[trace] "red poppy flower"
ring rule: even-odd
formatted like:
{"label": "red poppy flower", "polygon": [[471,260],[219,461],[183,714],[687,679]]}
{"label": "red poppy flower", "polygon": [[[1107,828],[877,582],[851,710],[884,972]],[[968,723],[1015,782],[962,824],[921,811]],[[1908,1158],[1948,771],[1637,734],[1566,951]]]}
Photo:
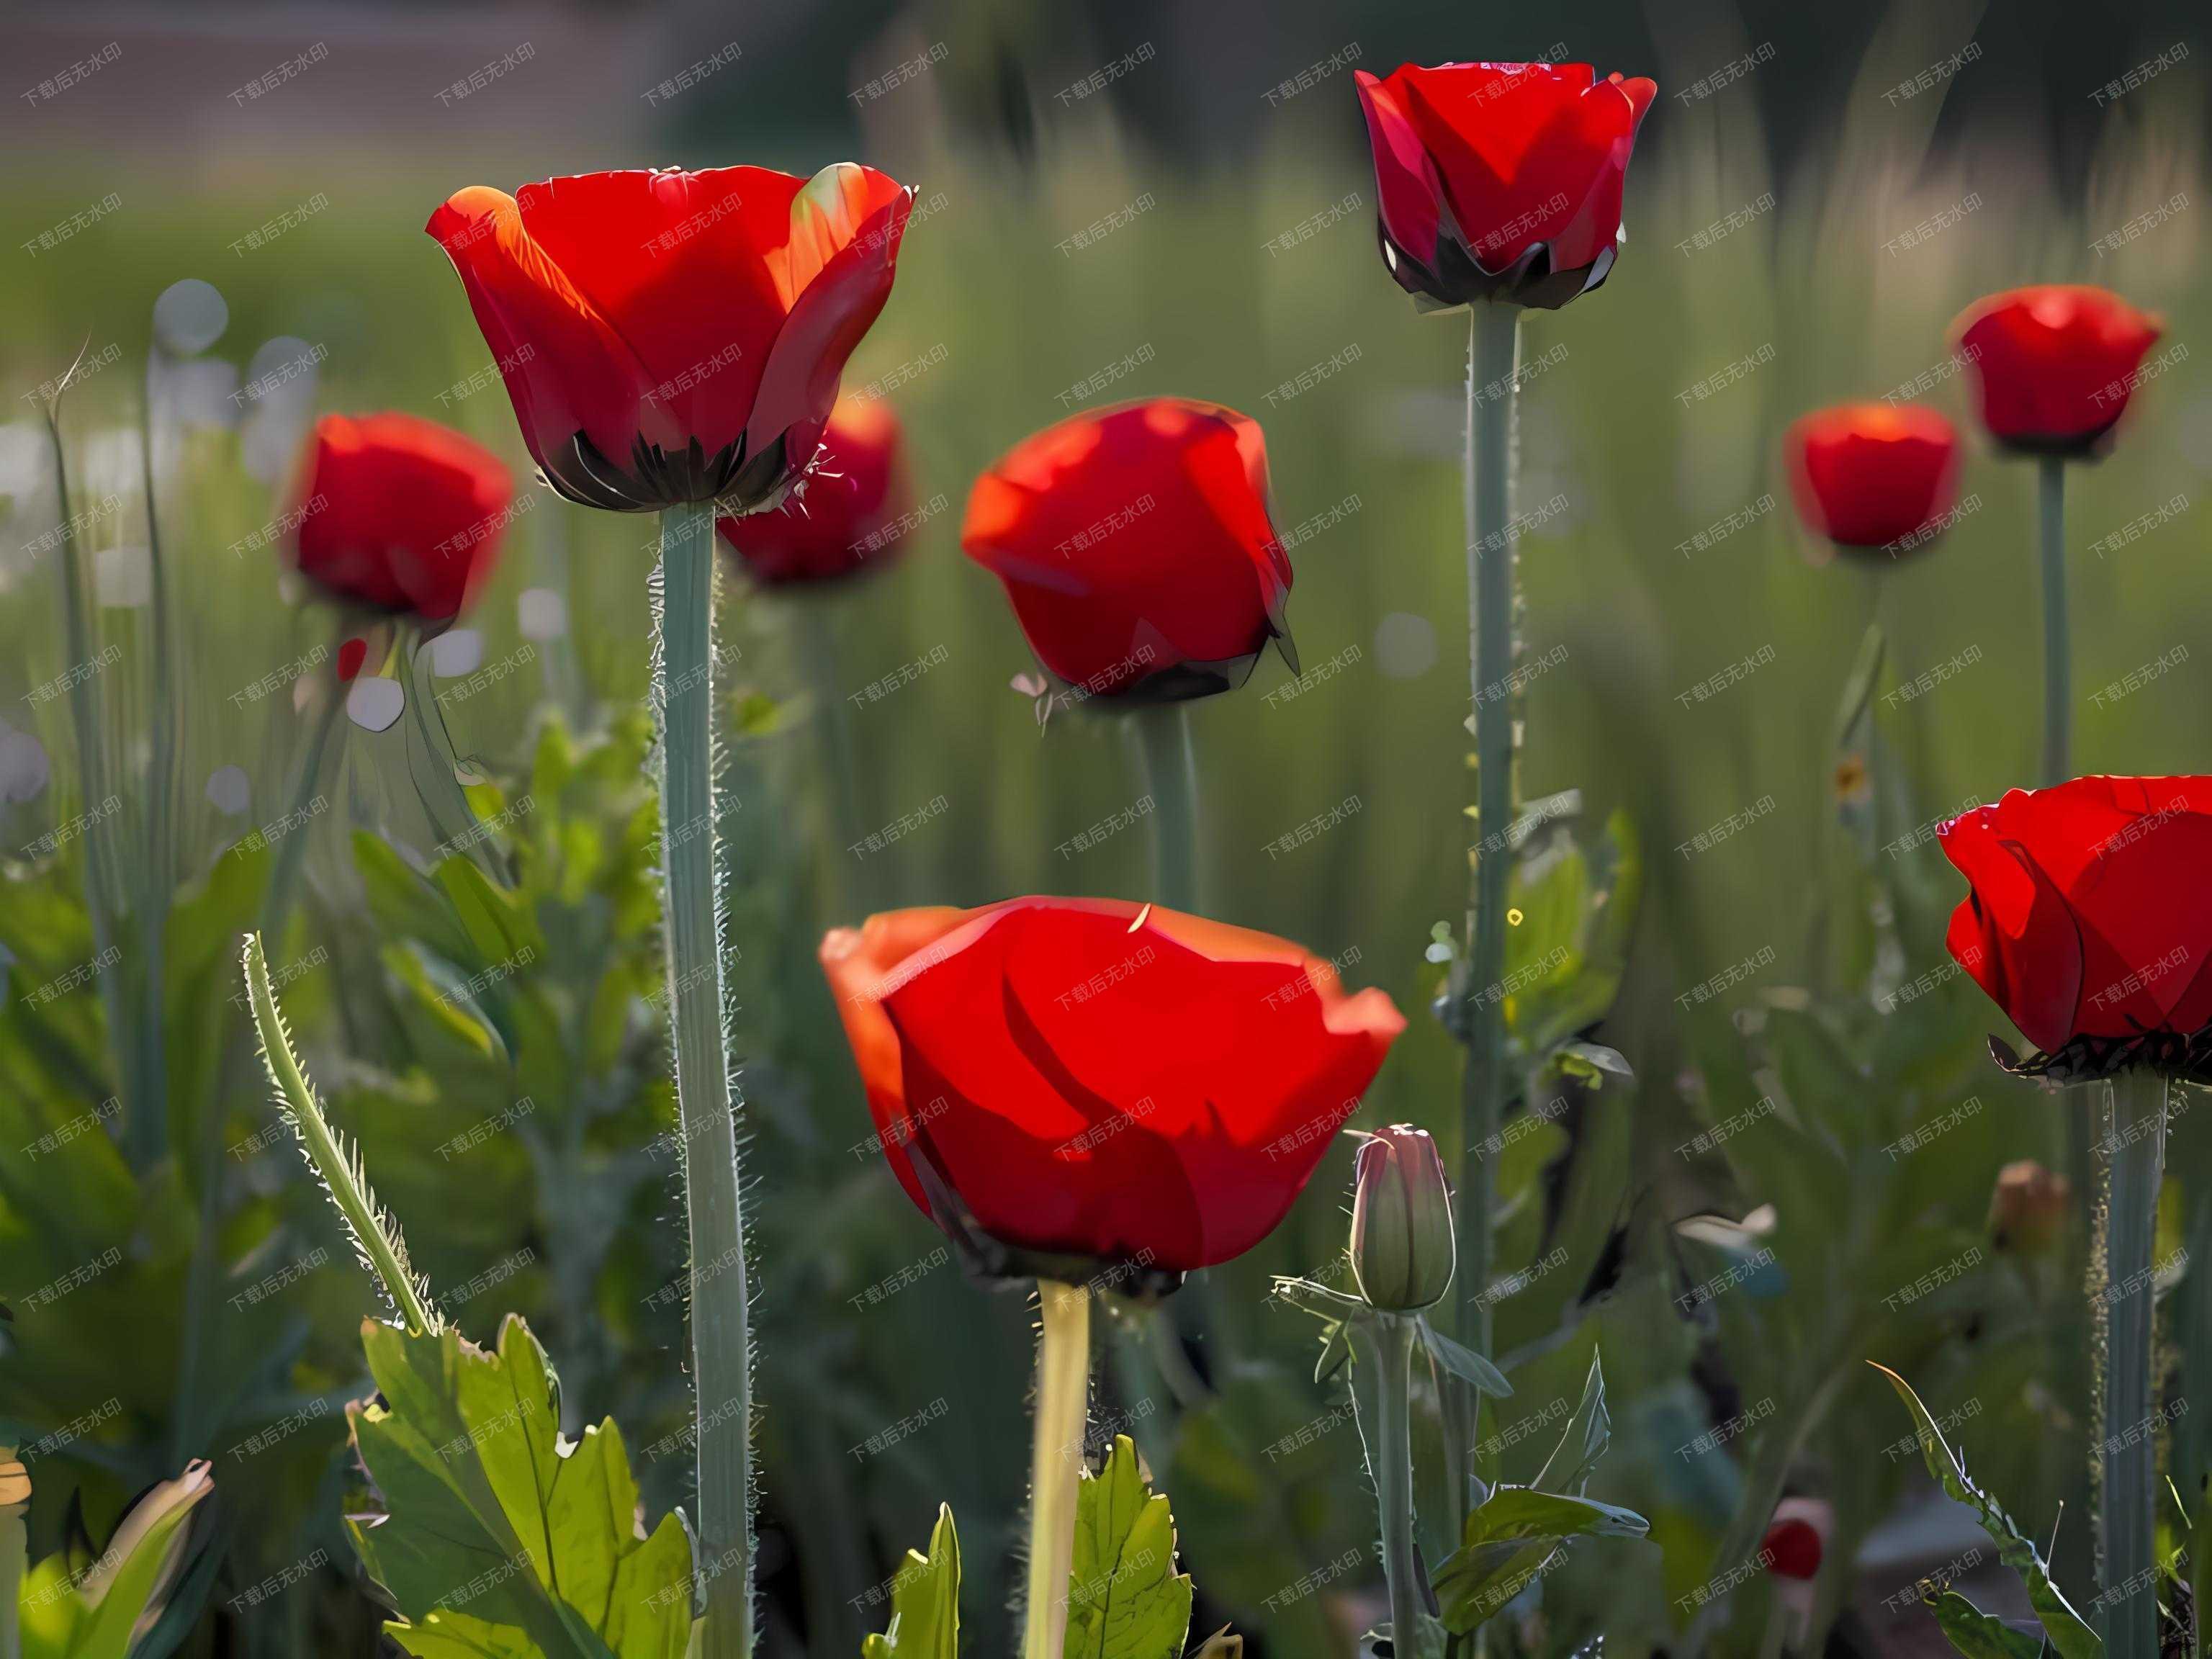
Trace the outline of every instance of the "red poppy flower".
{"label": "red poppy flower", "polygon": [[1241,685],[1271,636],[1296,668],[1283,611],[1293,574],[1270,516],[1265,439],[1255,421],[1218,404],[1159,397],[1077,416],[1030,436],[1006,454],[973,488],[962,533],[964,550],[1001,580],[1032,649],[1054,675],[1086,690],[1138,702],[1196,697]]}
{"label": "red poppy flower", "polygon": [[2041,790],[2016,790],[1942,827],[1946,855],[1967,879],[1971,891],[1953,915],[1947,942],[1953,956],[2055,1066],[2056,1074],[2094,1075],[2139,1057],[2162,1063],[2188,1058],[2212,1018],[2212,889],[2201,878],[2212,853],[2212,777],[2087,777]]}
{"label": "red poppy flower", "polygon": [[1384,80],[1357,70],[1355,82],[1367,123],[1379,196],[1379,235],[1385,262],[1398,283],[1428,309],[1492,299],[1553,309],[1603,283],[1615,258],[1626,174],[1638,125],[1657,90],[1653,80],[1613,75],[1601,81],[1587,64],[1454,63],[1431,67],[1406,64]]}
{"label": "red poppy flower", "polygon": [[1380,989],[1346,994],[1328,965],[1281,939],[1124,901],[1031,897],[969,911],[945,908],[896,911],[828,935],[820,949],[888,1159],[909,1196],[991,1276],[1085,1278],[1101,1261],[1142,1267],[1165,1279],[1244,1253],[1282,1220],[1405,1023]]}
{"label": "red poppy flower", "polygon": [[293,516],[298,526],[286,544],[287,555],[303,574],[341,600],[434,624],[449,623],[472,599],[495,560],[514,497],[512,474],[489,451],[451,429],[405,413],[386,413],[358,417],[325,416],[313,429]]}
{"label": "red poppy flower", "polygon": [[336,668],[338,679],[349,683],[356,678],[366,659],[368,642],[363,638],[355,637],[343,641],[337,653]]}
{"label": "red poppy flower", "polygon": [[2010,449],[2027,453],[2077,457],[2093,454],[2126,409],[2135,372],[2161,332],[2160,319],[2136,311],[2113,293],[2092,286],[2041,286],[1990,295],[1968,309],[1952,325],[1955,348],[1972,362],[1981,419],[1994,438]]}
{"label": "red poppy flower", "polygon": [[898,522],[911,506],[901,424],[886,401],[842,398],[834,408],[805,479],[775,509],[718,520],[721,538],[738,553],[756,580],[770,585],[814,583],[840,578],[883,563],[899,546]]}
{"label": "red poppy flower", "polygon": [[1946,516],[1954,503],[1959,454],[1953,424],[1931,409],[1855,403],[1804,415],[1790,427],[1784,443],[1799,516],[1814,532],[1848,549],[1881,548],[1914,538]]}
{"label": "red poppy flower", "polygon": [[1822,1541],[1819,1531],[1807,1520],[1794,1517],[1775,1521],[1764,1537],[1761,1553],[1770,1571],[1781,1577],[1808,1581],[1816,1577],[1822,1557]]}
{"label": "red poppy flower", "polygon": [[761,167],[607,172],[526,185],[517,198],[481,185],[456,192],[426,226],[452,258],[509,391],[526,441],[554,489],[583,504],[637,512],[716,499],[748,512],[777,501],[812,457],[847,359],[887,300],[913,192],[872,168],[838,163],[807,180]]}

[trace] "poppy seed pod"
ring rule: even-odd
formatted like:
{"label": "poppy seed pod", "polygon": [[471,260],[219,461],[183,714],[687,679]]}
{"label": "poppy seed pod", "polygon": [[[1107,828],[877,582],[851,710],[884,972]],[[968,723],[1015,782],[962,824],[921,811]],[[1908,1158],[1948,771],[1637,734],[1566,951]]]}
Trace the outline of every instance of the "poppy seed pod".
{"label": "poppy seed pod", "polygon": [[1444,1297],[1453,1279],[1455,1249],[1449,1183],[1435,1143],[1424,1129],[1397,1123],[1376,1133],[1361,1145],[1355,1161],[1356,1182],[1350,1253],[1361,1297],[1370,1307],[1387,1311],[1409,1311],[1430,1306]]}

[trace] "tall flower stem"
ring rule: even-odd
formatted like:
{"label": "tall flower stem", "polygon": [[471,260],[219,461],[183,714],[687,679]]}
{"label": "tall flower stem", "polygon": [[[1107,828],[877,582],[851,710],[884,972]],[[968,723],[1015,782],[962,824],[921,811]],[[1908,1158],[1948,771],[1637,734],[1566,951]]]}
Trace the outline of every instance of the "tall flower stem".
{"label": "tall flower stem", "polygon": [[1090,1360],[1090,1293],[1086,1288],[1041,1280],[1039,1285],[1042,1319],[1033,1434],[1032,1476],[1023,1659],[1061,1659],[1067,1624],[1069,1586],[1087,1413]]}
{"label": "tall flower stem", "polygon": [[2162,1171],[2168,1086],[2162,1076],[2132,1069],[2111,1081],[2112,1121],[2105,1288],[2109,1310],[2104,1361],[2100,1518],[2104,1543],[2106,1653],[2110,1659],[2155,1659],[2159,1652],[2154,1582],[2156,1492],[2152,1344],[2154,1297],[2152,1284],[2158,1198]]}
{"label": "tall flower stem", "polygon": [[2041,780],[2046,787],[2063,781],[2070,775],[2070,669],[2064,541],[2064,459],[2051,455],[2039,461],[2039,544],[2044,623],[2044,734]]}
{"label": "tall flower stem", "polygon": [[1152,802],[1153,898],[1170,908],[1194,914],[1200,903],[1196,854],[1197,775],[1188,706],[1181,701],[1136,709],[1132,718],[1143,759],[1146,784]]}
{"label": "tall flower stem", "polygon": [[663,513],[661,556],[653,592],[658,644],[653,660],[653,701],[659,743],[668,1012],[673,1041],[690,1255],[689,1304],[697,1455],[696,1545],[700,1579],[707,1583],[701,1659],[747,1659],[751,1648],[751,1395],[749,1288],[732,1081],[724,1018],[722,919],[719,902],[712,722],[715,514],[712,502],[674,507]]}
{"label": "tall flower stem", "polygon": [[1516,414],[1519,310],[1510,305],[1471,306],[1465,493],[1472,695],[1476,753],[1476,847],[1471,856],[1463,1016],[1468,1054],[1462,1080],[1462,1169],[1455,1275],[1462,1340],[1486,1355],[1491,1346],[1490,1304],[1484,1294],[1491,1276],[1492,1177],[1485,1145],[1498,1130],[1506,1084],[1503,1004],[1491,990],[1503,976],[1510,848],[1504,842],[1514,793],[1513,699],[1504,688],[1516,652],[1515,555],[1509,527]]}
{"label": "tall flower stem", "polygon": [[[302,826],[288,834],[278,848],[264,908],[262,933],[270,944],[281,950],[284,941],[284,931],[305,855],[307,832]],[[296,820],[312,804],[330,742],[345,708],[346,696],[343,683],[333,682],[322,710],[318,715],[301,760],[301,769],[293,792],[288,821]]]}
{"label": "tall flower stem", "polygon": [[1412,1656],[1422,1650],[1416,1632],[1424,1616],[1415,1537],[1411,1440],[1410,1375],[1414,1324],[1409,1318],[1379,1313],[1359,1341],[1375,1372],[1373,1435],[1369,1450],[1380,1516],[1382,1559],[1387,1582],[1394,1651]]}

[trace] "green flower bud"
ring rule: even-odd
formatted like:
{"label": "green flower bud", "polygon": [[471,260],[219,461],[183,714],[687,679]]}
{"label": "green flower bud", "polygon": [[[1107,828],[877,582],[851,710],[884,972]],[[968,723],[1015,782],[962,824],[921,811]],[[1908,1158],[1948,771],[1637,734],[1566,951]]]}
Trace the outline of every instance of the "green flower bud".
{"label": "green flower bud", "polygon": [[1406,1311],[1426,1307],[1443,1298],[1453,1279],[1455,1249],[1449,1187],[1436,1146],[1425,1130],[1399,1123],[1371,1134],[1360,1146],[1356,1158],[1356,1182],[1350,1253],[1362,1299],[1377,1310]]}

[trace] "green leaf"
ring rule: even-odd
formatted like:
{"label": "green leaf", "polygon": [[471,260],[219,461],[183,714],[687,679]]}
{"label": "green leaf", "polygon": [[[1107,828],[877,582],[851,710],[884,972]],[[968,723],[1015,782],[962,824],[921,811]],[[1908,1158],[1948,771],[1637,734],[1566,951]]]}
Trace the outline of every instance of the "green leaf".
{"label": "green leaf", "polygon": [[1610,1443],[1610,1422],[1599,1354],[1595,1348],[1582,1397],[1558,1445],[1532,1484],[1543,1491],[1583,1493],[1594,1468]]}
{"label": "green leaf", "polygon": [[569,1443],[560,1437],[557,1384],[542,1348],[519,1317],[503,1322],[495,1355],[465,1341],[453,1329],[416,1334],[367,1320],[362,1336],[380,1399],[349,1407],[356,1446],[382,1504],[382,1513],[349,1516],[358,1553],[407,1621],[386,1626],[386,1633],[419,1659],[459,1652],[464,1620],[507,1627],[526,1637],[542,1659],[682,1659],[689,1638],[693,1586],[690,1542],[673,1513],[647,1536],[635,1520],[638,1497],[618,1430],[610,1419]]}
{"label": "green leaf", "polygon": [[1468,1635],[1503,1608],[1552,1561],[1566,1539],[1577,1536],[1643,1537],[1650,1524],[1635,1512],[1581,1498],[1521,1487],[1499,1487],[1468,1517],[1462,1544],[1434,1573],[1433,1585],[1444,1628],[1455,1635]]}
{"label": "green leaf", "polygon": [[1510,1383],[1490,1360],[1434,1330],[1425,1315],[1417,1317],[1416,1325],[1422,1342],[1436,1361],[1484,1393],[1498,1398],[1510,1397],[1513,1392]]}
{"label": "green leaf", "polygon": [[1608,1074],[1633,1080],[1633,1070],[1627,1059],[1617,1050],[1597,1043],[1577,1040],[1559,1044],[1548,1057],[1548,1064],[1562,1074],[1574,1076],[1595,1087],[1601,1087],[1603,1078]]}
{"label": "green leaf", "polygon": [[1952,1451],[1929,1413],[1904,1377],[1869,1360],[1888,1379],[1915,1420],[1917,1439],[1927,1469],[1953,1499],[1975,1509],[1986,1532],[1996,1542],[2000,1559],[2021,1575],[2046,1637],[2063,1659],[2096,1659],[2104,1650],[2100,1637],[2079,1616],[2050,1578],[2045,1565],[2033,1543],[2022,1534],[1996,1502],[1968,1478],[1961,1460]]}
{"label": "green leaf", "polygon": [[1103,1467],[1080,1481],[1064,1659],[1179,1659],[1188,1634],[1193,1603],[1192,1581],[1175,1571],[1176,1537],[1168,1498],[1152,1491],[1132,1439],[1118,1435]]}
{"label": "green leaf", "polygon": [[1996,1617],[1980,1613],[1961,1593],[1946,1589],[1930,1605],[1939,1625],[1956,1651],[1966,1659],[2037,1659],[2042,1645],[2035,1638],[2011,1628]]}
{"label": "green leaf", "polygon": [[927,1557],[909,1549],[891,1582],[892,1614],[888,1630],[883,1635],[869,1634],[863,1641],[862,1659],[957,1659],[961,1565],[958,1539],[949,1504],[941,1504]]}
{"label": "green leaf", "polygon": [[141,1622],[158,1613],[189,1545],[188,1524],[193,1510],[215,1490],[208,1464],[194,1463],[182,1476],[154,1487],[125,1516],[107,1547],[89,1571],[73,1575],[66,1553],[38,1562],[21,1581],[19,1603],[21,1659],[125,1659]]}

